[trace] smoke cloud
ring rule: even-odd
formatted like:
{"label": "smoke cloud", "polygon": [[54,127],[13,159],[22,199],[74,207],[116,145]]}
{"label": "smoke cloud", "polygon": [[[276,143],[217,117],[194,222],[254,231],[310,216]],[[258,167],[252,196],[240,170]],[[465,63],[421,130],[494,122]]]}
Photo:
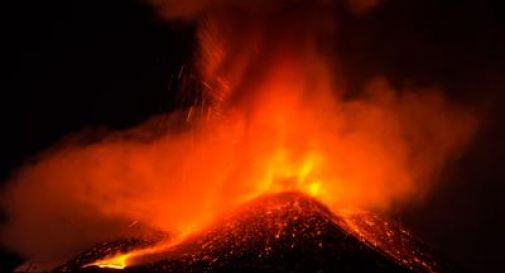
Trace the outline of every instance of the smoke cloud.
{"label": "smoke cloud", "polygon": [[[266,193],[295,190],[304,192],[317,198],[337,213],[339,209],[357,207],[387,212],[393,205],[420,199],[434,189],[438,174],[446,162],[459,155],[469,142],[477,124],[475,115],[463,107],[450,102],[435,88],[394,90],[383,77],[372,78],[361,94],[349,94],[334,45],[338,42],[338,19],[336,14],[342,3],[331,1],[238,1],[226,0],[190,1],[158,0],[153,3],[163,15],[170,19],[197,20],[200,49],[195,55],[195,68],[200,76],[203,99],[199,104],[178,113],[170,114],[169,129],[163,136],[152,138],[150,123],[125,132],[117,132],[96,143],[88,144],[66,142],[39,156],[35,162],[27,164],[12,177],[2,194],[2,205],[8,216],[8,221],[2,228],[2,241],[10,248],[35,261],[54,265],[103,240],[111,240],[126,236],[146,236],[148,230],[160,230],[174,236],[201,228],[220,215],[251,199]],[[344,2],[354,11],[361,13],[376,6],[379,1],[353,1]],[[144,228],[132,227],[132,223],[141,223]]]}
{"label": "smoke cloud", "polygon": [[170,19],[197,19],[202,17],[217,10],[228,9],[241,9],[249,12],[266,14],[277,12],[291,6],[340,6],[344,6],[353,12],[360,14],[367,12],[371,10],[386,0],[316,0],[312,1],[300,0],[277,0],[273,1],[267,0],[243,1],[231,0],[189,0],[185,1],[171,0],[150,0],[160,13]]}

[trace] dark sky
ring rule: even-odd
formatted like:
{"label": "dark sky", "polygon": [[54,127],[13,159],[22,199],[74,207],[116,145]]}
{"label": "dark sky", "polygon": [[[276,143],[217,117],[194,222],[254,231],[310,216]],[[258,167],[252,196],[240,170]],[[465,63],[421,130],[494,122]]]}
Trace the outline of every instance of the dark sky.
{"label": "dark sky", "polygon": [[[401,216],[402,221],[437,251],[472,272],[497,272],[502,264],[505,203],[503,199],[505,176],[505,124],[500,117],[505,116],[503,104],[505,97],[505,11],[498,5],[500,1],[482,0],[467,1],[435,0],[391,0],[367,16],[344,15],[341,22],[340,52],[344,68],[353,87],[357,89],[371,76],[384,75],[399,86],[420,86],[441,85],[452,99],[477,108],[482,117],[481,127],[473,144],[459,160],[450,164],[442,174],[444,178],[438,190],[425,202],[412,208]],[[0,104],[2,132],[0,173],[2,181],[25,160],[48,148],[69,133],[99,127],[118,129],[134,126],[153,115],[169,111],[176,107],[176,76],[181,66],[189,61],[195,45],[193,27],[189,25],[170,25],[156,18],[148,6],[133,0],[28,0],[1,8],[9,15],[2,39],[6,79],[2,88]],[[2,251],[1,263],[13,264],[16,260]]]}

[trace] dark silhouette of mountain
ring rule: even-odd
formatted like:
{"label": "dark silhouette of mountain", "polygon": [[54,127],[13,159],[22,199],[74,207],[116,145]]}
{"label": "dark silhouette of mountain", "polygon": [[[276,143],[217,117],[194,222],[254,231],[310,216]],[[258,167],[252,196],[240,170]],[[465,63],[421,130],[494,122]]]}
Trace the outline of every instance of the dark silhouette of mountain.
{"label": "dark silhouette of mountain", "polygon": [[126,273],[151,272],[347,272],[454,272],[447,264],[436,259],[422,243],[399,226],[370,213],[359,212],[337,215],[316,200],[299,193],[281,193],[258,198],[245,205],[231,215],[222,219],[204,231],[194,235],[171,247],[135,258],[133,264],[121,269],[101,268],[97,266],[84,266],[98,260],[115,255],[120,251],[124,252],[134,249],[140,249],[155,245],[155,243],[136,239],[128,239],[101,244],[56,269],[55,272],[117,272],[122,270]]}

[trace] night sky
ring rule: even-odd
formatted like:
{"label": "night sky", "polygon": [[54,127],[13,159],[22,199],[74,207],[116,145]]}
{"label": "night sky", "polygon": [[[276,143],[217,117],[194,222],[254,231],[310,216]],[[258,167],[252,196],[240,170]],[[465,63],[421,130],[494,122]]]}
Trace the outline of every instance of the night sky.
{"label": "night sky", "polygon": [[[357,16],[345,13],[341,15],[339,45],[344,70],[352,88],[358,90],[371,76],[384,75],[396,86],[441,86],[451,99],[473,108],[480,114],[481,126],[473,143],[458,160],[450,163],[441,175],[443,179],[438,188],[426,201],[398,214],[399,219],[442,255],[471,272],[495,272],[503,270],[504,229],[505,135],[505,107],[505,10],[498,5],[500,1],[484,0],[465,1],[447,0],[390,0],[367,15]],[[172,111],[178,107],[177,76],[181,66],[190,62],[195,48],[194,26],[187,24],[169,24],[156,17],[150,7],[141,1],[127,0],[31,0],[2,6],[8,16],[2,40],[6,78],[1,91],[2,130],[0,175],[3,182],[24,162],[55,144],[69,134],[82,131],[96,131],[100,128],[123,129],[137,125],[154,115]],[[0,267],[10,269],[20,260],[2,249]]]}

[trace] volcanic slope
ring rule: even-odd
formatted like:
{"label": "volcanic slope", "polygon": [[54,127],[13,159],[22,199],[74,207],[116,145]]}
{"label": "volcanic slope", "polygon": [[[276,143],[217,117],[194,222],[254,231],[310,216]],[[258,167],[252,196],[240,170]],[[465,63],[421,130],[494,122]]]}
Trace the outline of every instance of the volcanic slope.
{"label": "volcanic slope", "polygon": [[84,265],[134,249],[149,247],[155,243],[132,239],[102,244],[57,268],[54,272],[122,272],[129,273],[156,272],[342,272],[454,272],[447,264],[436,259],[421,242],[399,226],[368,212],[355,212],[336,215],[323,205],[311,197],[298,193],[289,192],[264,196],[249,202],[229,216],[222,219],[203,231],[192,235],[176,245],[150,254],[137,257],[132,264],[122,269],[104,268]]}

